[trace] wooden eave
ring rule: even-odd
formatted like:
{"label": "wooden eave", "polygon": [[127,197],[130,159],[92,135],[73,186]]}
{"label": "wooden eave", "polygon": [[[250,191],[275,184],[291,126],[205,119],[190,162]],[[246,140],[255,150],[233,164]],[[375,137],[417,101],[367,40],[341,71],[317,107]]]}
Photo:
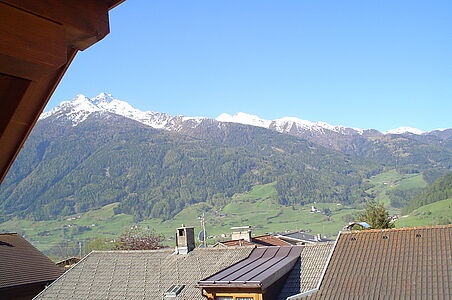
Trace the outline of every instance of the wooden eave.
{"label": "wooden eave", "polygon": [[62,0],[0,0],[0,183],[4,178],[7,172],[54,91],[78,51],[84,50],[104,38],[109,32],[109,22],[108,13],[110,9],[125,1],[123,0],[86,0],[82,1]]}

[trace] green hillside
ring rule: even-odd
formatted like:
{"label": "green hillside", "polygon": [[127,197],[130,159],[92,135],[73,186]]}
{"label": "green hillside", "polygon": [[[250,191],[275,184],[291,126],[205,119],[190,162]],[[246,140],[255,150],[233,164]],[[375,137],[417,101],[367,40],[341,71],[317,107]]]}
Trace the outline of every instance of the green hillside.
{"label": "green hillside", "polygon": [[404,212],[408,213],[412,211],[417,208],[427,204],[442,200],[452,197],[452,173],[451,173],[439,178],[426,188],[409,202],[405,208]]}
{"label": "green hillside", "polygon": [[420,207],[416,209],[407,216],[401,218],[395,222],[396,227],[415,227],[435,225],[443,225],[452,224],[452,198],[447,199],[439,201],[426,205]]}
{"label": "green hillside", "polygon": [[230,203],[218,209],[206,203],[198,203],[184,209],[176,215],[171,220],[153,219],[135,223],[132,215],[122,214],[114,215],[114,209],[119,203],[107,205],[99,209],[84,213],[63,217],[50,221],[31,221],[14,219],[0,224],[0,231],[18,232],[22,234],[41,250],[53,257],[57,257],[63,247],[68,247],[73,252],[77,253],[79,241],[84,243],[97,237],[103,237],[112,239],[128,228],[136,224],[149,227],[165,235],[168,239],[165,244],[172,246],[175,229],[183,224],[196,227],[196,233],[200,228],[198,217],[205,212],[206,223],[210,245],[221,239],[219,235],[231,232],[230,227],[245,225],[252,225],[255,235],[271,232],[291,231],[300,229],[311,230],[313,234],[319,233],[334,239],[339,230],[349,221],[352,214],[356,214],[358,210],[349,206],[341,205],[334,203],[321,203],[313,204],[317,208],[323,211],[328,208],[332,213],[329,217],[322,213],[310,213],[311,204],[302,205],[282,206],[275,200],[276,193],[275,182],[264,185],[256,186],[249,192],[235,195]]}
{"label": "green hillside", "polygon": [[116,214],[131,214],[138,220],[153,218],[171,218],[184,209],[198,203],[205,202],[214,207],[220,207],[228,203],[234,195],[250,191],[253,186],[276,182],[277,201],[284,206],[317,202],[333,202],[352,203],[360,200],[359,192],[362,179],[379,170],[379,166],[322,147],[299,138],[256,127],[235,124],[234,128],[224,133],[219,143],[219,137],[200,139],[170,132],[154,130],[137,122],[116,116],[100,119],[92,118],[71,129],[58,127],[46,119],[37,125],[0,188],[0,220],[7,220],[15,215],[22,219],[41,220],[50,220],[63,216],[81,213],[119,202],[115,209]]}
{"label": "green hillside", "polygon": [[385,206],[389,208],[389,212],[393,214],[399,213],[401,208],[403,207],[424,188],[427,186],[422,173],[406,174],[401,173],[393,169],[371,177],[368,180],[364,181],[372,186],[366,192],[373,197],[379,202],[383,202]]}

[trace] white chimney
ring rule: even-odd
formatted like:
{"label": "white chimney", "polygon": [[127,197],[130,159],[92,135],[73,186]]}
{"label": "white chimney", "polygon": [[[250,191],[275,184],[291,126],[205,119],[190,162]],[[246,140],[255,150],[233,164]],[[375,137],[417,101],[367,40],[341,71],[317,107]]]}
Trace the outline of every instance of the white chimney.
{"label": "white chimney", "polygon": [[232,235],[232,240],[244,240],[250,242],[252,237],[251,238],[252,233],[251,226],[244,226],[240,227],[232,227],[231,229],[233,230]]}

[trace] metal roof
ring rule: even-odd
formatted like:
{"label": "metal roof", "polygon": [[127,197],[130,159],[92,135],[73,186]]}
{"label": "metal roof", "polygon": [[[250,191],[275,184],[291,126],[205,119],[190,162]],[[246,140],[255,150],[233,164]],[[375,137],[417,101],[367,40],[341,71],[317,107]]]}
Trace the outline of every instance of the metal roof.
{"label": "metal roof", "polygon": [[258,288],[265,289],[289,272],[299,258],[304,247],[300,246],[282,247],[277,247],[272,247],[255,248],[248,258],[225,269],[199,282],[197,286],[204,287],[225,287]]}

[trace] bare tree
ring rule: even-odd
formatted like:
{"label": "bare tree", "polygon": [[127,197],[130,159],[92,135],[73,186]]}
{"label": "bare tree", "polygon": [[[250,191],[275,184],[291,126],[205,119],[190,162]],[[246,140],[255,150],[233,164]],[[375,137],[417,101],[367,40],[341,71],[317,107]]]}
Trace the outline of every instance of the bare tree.
{"label": "bare tree", "polygon": [[163,235],[157,233],[153,230],[136,228],[138,229],[132,229],[125,232],[117,239],[116,250],[151,250],[160,249],[165,247],[162,243],[165,239]]}

